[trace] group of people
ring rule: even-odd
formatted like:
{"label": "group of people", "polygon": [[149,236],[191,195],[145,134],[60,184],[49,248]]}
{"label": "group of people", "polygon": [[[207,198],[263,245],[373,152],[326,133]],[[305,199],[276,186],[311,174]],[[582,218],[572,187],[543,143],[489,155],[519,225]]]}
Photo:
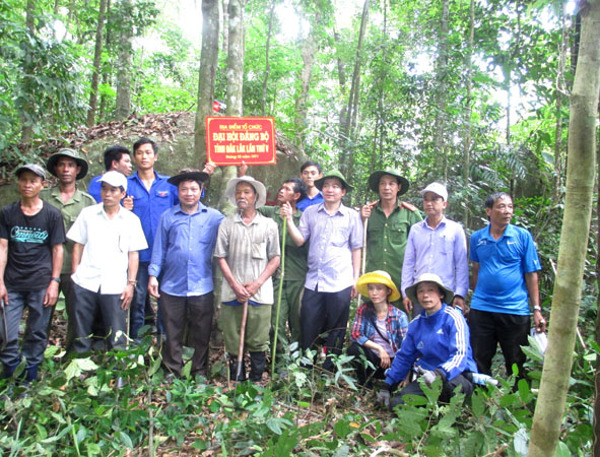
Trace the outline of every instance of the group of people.
{"label": "group of people", "polygon": [[[525,357],[519,346],[527,343],[532,305],[535,329],[544,331],[537,282],[539,262],[531,234],[511,224],[513,209],[511,196],[504,193],[492,194],[485,204],[490,224],[471,236],[473,293],[468,326],[465,318],[469,280],[466,237],[461,225],[444,217],[449,197],[444,185],[432,182],[421,191],[425,220],[415,205],[399,200],[410,185],[397,169],[378,170],[369,177],[369,186],[379,197],[358,211],[343,204],[343,197],[354,189],[336,169],[323,173],[320,164],[310,161],[303,164],[299,176],[284,181],[277,194],[277,206],[265,206],[267,194],[264,184],[245,174],[245,167],[226,185],[226,197],[238,211],[227,217],[200,201],[214,168],[210,163],[203,170],[185,169],[171,178],[154,171],[159,149],[153,141],[145,137],[133,144],[133,154],[124,146],[113,146],[104,151],[106,173],[92,179],[86,194],[76,184],[87,175],[87,163],[74,149],[61,149],[47,160],[46,169],[31,163],[16,169],[20,199],[0,211],[0,291],[7,323],[6,346],[0,353],[4,377],[10,377],[25,358],[25,382],[35,380],[47,341],[47,332],[52,308],[62,290],[68,315],[67,350],[78,354],[92,350],[92,335],[102,335],[110,350],[138,340],[149,313],[148,294],[158,299],[157,331],[165,334],[161,356],[166,369],[176,375],[182,372],[185,329],[190,330],[187,344],[193,348],[191,374],[205,376],[214,309],[213,257],[222,273],[220,326],[229,358],[231,380],[261,382],[269,348],[274,358],[296,340],[303,351],[323,346],[326,356],[322,369],[334,370],[334,356],[343,352],[351,301],[360,294],[366,301],[357,308],[348,353],[354,355],[359,383],[371,387],[373,378],[383,378],[394,395],[392,405],[401,402],[403,394],[420,392],[419,384],[407,375],[414,370],[429,384],[441,378],[443,396],[449,397],[458,385],[468,395],[472,390],[472,373],[491,374],[491,361],[499,342],[510,374],[514,363],[522,377]],[[18,324],[25,306],[30,310],[22,350],[18,346]],[[56,177],[57,186],[44,189],[47,171]],[[250,356],[249,376],[240,361],[246,351]],[[131,176],[132,158],[138,170]]]}

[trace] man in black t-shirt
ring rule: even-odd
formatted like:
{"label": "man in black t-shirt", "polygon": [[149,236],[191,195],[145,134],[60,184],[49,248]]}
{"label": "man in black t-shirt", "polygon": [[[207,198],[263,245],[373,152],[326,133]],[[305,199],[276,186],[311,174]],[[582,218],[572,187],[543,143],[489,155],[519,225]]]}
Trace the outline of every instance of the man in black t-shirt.
{"label": "man in black t-shirt", "polygon": [[[7,342],[6,347],[0,354],[0,360],[3,365],[3,378],[11,377],[23,358],[26,358],[25,379],[27,383],[37,379],[38,366],[42,362],[47,340],[47,331],[52,307],[56,304],[63,258],[63,244],[66,240],[62,216],[59,210],[39,198],[46,177],[44,169],[34,164],[27,164],[17,168],[18,189],[22,199],[4,207],[0,212],[0,298],[4,301],[7,333],[1,337]],[[29,311],[21,354],[19,350],[18,339],[19,323],[25,306]]]}

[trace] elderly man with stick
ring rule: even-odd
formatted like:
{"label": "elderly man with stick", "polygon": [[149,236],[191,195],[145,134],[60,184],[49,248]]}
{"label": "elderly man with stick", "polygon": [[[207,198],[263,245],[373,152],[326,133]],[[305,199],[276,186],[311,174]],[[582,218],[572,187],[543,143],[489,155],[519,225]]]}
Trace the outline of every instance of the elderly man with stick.
{"label": "elderly man with stick", "polygon": [[248,175],[228,181],[226,195],[239,211],[225,219],[220,226],[214,255],[217,259],[224,276],[222,285],[221,298],[223,305],[221,315],[221,327],[223,332],[226,350],[230,355],[230,373],[233,380],[242,381],[246,378],[243,363],[244,350],[249,351],[251,363],[249,380],[260,383],[266,364],[266,351],[268,347],[272,305],[274,301],[272,276],[280,264],[280,252],[278,228],[274,220],[264,216],[256,210],[266,202],[266,190],[263,184]]}

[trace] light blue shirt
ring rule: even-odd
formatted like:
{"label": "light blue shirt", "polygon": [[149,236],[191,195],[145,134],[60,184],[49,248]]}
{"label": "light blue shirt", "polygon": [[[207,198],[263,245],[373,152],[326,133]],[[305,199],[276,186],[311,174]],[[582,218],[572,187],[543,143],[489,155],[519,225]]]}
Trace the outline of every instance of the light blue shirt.
{"label": "light blue shirt", "polygon": [[522,228],[509,224],[500,238],[496,240],[490,235],[490,225],[474,233],[470,241],[470,256],[472,261],[479,263],[478,279],[471,303],[471,308],[482,311],[519,315],[530,315],[529,307],[528,292],[524,275],[541,270],[540,263],[533,238],[529,232]]}
{"label": "light blue shirt", "polygon": [[352,250],[363,248],[363,226],[358,212],[341,204],[335,214],[329,215],[325,209],[324,204],[319,204],[307,208],[302,214],[298,228],[305,240],[310,242],[308,257],[308,270],[306,278],[305,287],[313,291],[318,289],[319,292],[339,292],[355,284],[352,260]]}
{"label": "light blue shirt", "polygon": [[188,296],[200,296],[213,291],[212,255],[216,242],[219,226],[224,217],[219,211],[207,207],[200,202],[197,211],[191,214],[184,212],[179,204],[169,209],[162,214],[154,242],[151,262],[148,268],[149,275],[157,277],[162,274],[160,281],[160,289],[170,295],[183,297]]}
{"label": "light blue shirt", "polygon": [[469,284],[466,237],[462,226],[456,222],[443,217],[441,221],[435,229],[429,226],[426,219],[413,225],[410,230],[404,257],[402,272],[402,292],[404,296],[407,288],[414,284],[417,278],[424,273],[435,273],[442,279],[443,284],[457,295],[466,298]]}
{"label": "light blue shirt", "polygon": [[312,198],[307,195],[302,200],[298,201],[296,205],[297,209],[303,211],[307,208],[314,205],[324,202],[323,193],[320,191]]}

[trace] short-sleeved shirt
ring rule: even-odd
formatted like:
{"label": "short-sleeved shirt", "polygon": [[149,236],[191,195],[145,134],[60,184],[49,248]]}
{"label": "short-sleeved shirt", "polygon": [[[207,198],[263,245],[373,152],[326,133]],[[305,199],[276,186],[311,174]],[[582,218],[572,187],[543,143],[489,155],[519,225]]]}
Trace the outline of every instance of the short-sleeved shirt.
{"label": "short-sleeved shirt", "polygon": [[379,203],[373,209],[367,225],[367,242],[366,271],[384,270],[390,274],[395,285],[400,288],[402,280],[402,266],[409,232],[412,225],[422,220],[421,215],[417,209],[410,204],[398,202],[395,209],[387,218]]}
{"label": "short-sleeved shirt", "polygon": [[46,202],[43,203],[42,209],[32,216],[25,215],[21,209],[21,201],[16,201],[2,208],[0,212],[0,238],[8,240],[7,264],[5,268],[4,279],[6,287],[18,292],[25,291],[37,291],[47,288],[52,278],[52,247],[65,243],[65,233],[62,215],[56,208]]}
{"label": "short-sleeved shirt", "polygon": [[338,292],[354,285],[355,281],[352,258],[352,251],[363,247],[363,228],[358,212],[341,204],[337,211],[331,215],[326,211],[324,204],[320,204],[309,207],[302,214],[298,228],[306,241],[310,242],[308,258],[308,270],[306,278],[305,287],[313,291],[326,292]]}
{"label": "short-sleeved shirt", "polygon": [[204,295],[214,290],[212,263],[212,256],[216,241],[219,226],[224,217],[220,212],[199,202],[197,210],[191,214],[182,210],[179,204],[165,211],[161,217],[159,225],[154,242],[152,259],[148,269],[150,275],[157,277],[161,275],[160,289],[169,295],[182,297]]}
{"label": "short-sleeved shirt", "polygon": [[105,214],[103,202],[89,207],[84,208],[67,234],[69,239],[84,246],[83,252],[80,263],[72,277],[73,281],[82,288],[105,295],[121,294],[127,285],[128,273],[129,252],[139,251],[147,247],[139,218],[123,207],[119,207],[119,212],[111,219]]}
{"label": "short-sleeved shirt", "polygon": [[[308,242],[298,248],[292,239],[286,232],[285,257],[285,268],[284,281],[304,281],[305,279],[307,270]],[[264,215],[272,219],[277,223],[280,239],[283,237],[283,219],[279,213],[280,207],[264,206],[257,210]],[[298,225],[302,212],[298,211],[293,215],[296,225]]]}
{"label": "short-sleeved shirt", "polygon": [[159,174],[155,172],[155,179],[149,191],[139,177],[137,170],[133,175],[128,178],[128,183],[127,196],[133,197],[133,213],[138,216],[141,222],[145,237],[149,247],[139,252],[140,262],[148,263],[151,259],[153,243],[159,223],[161,215],[168,209],[179,203],[176,187],[168,182],[169,177]]}
{"label": "short-sleeved shirt", "polygon": [[522,228],[509,224],[500,238],[496,240],[490,235],[490,225],[476,232],[471,236],[470,245],[470,257],[473,262],[479,263],[478,279],[471,303],[471,308],[482,311],[519,315],[529,315],[529,300],[525,274],[541,270],[540,263],[533,238],[529,232]]}
{"label": "short-sleeved shirt", "polygon": [[91,179],[87,190],[89,195],[90,195],[94,198],[95,202],[99,203],[102,201],[101,196],[101,184],[100,179],[103,175],[100,175],[96,176]]}
{"label": "short-sleeved shirt", "polygon": [[[215,258],[226,258],[229,267],[236,281],[240,284],[251,282],[257,279],[264,270],[271,259],[280,255],[279,236],[277,225],[274,220],[257,213],[254,219],[247,226],[243,221],[238,212],[224,219],[220,226],[214,254]],[[250,299],[254,302],[260,304],[273,304],[274,298],[272,278],[270,276]],[[227,280],[223,278],[221,294],[221,302],[226,303],[236,300],[236,295]]]}
{"label": "short-sleeved shirt", "polygon": [[456,222],[443,217],[435,229],[429,226],[426,219],[413,225],[409,233],[404,257],[402,273],[402,292],[404,296],[407,288],[414,284],[417,278],[425,273],[434,273],[441,277],[443,284],[457,295],[466,298],[469,287],[468,264],[467,254],[466,237],[462,226]]}
{"label": "short-sleeved shirt", "polygon": [[[40,198],[46,201],[56,208],[61,212],[63,218],[65,229],[68,232],[83,208],[96,204],[94,198],[90,195],[77,189],[71,198],[65,203],[62,201],[59,187],[43,189],[40,193]],[[62,274],[71,274],[71,266],[73,242],[67,239],[64,248]]]}
{"label": "short-sleeved shirt", "polygon": [[312,198],[307,195],[301,200],[297,202],[297,209],[303,211],[307,208],[311,206],[316,205],[320,203],[323,203],[324,201],[323,195],[321,191],[320,191]]}

